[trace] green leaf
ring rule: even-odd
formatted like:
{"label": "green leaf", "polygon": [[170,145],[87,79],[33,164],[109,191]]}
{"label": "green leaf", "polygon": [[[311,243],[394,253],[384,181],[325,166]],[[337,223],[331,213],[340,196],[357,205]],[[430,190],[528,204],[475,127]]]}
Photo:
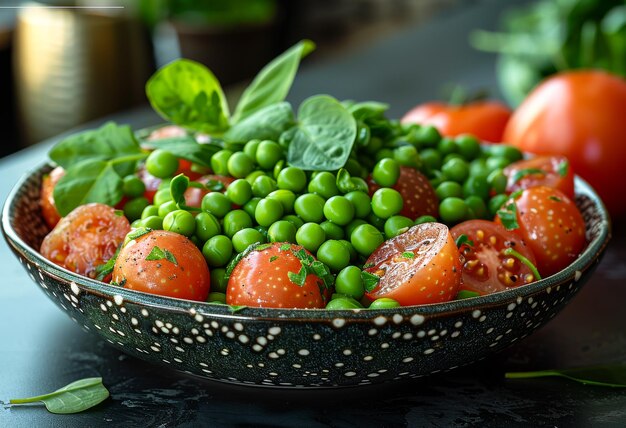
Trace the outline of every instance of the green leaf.
{"label": "green leaf", "polygon": [[174,154],[178,157],[206,167],[210,167],[210,160],[213,154],[222,149],[220,145],[215,143],[203,144],[199,143],[191,136],[182,136],[150,141],[146,141],[142,142],[142,146],[153,149],[161,149]]}
{"label": "green leaf", "polygon": [[[108,122],[101,127],[95,130],[89,130],[72,135],[62,140],[53,147],[49,152],[49,157],[57,164],[67,169],[76,164],[88,160],[110,160],[124,156],[141,155],[142,151],[130,127],[128,126],[119,126],[112,122]],[[130,161],[133,165],[139,157]]]}
{"label": "green leaf", "polygon": [[361,274],[361,279],[362,279],[365,291],[369,292],[375,289],[378,284],[380,280],[380,277],[376,275],[370,273],[366,271],[362,271]]}
{"label": "green leaf", "polygon": [[480,293],[472,291],[466,290],[460,290],[457,294],[455,300],[460,300],[468,298],[479,297]]}
{"label": "green leaf", "polygon": [[246,142],[252,139],[267,139],[277,141],[282,133],[294,125],[295,121],[294,115],[290,104],[286,102],[280,102],[262,108],[232,126],[222,137],[227,141]]}
{"label": "green leaf", "polygon": [[463,245],[465,244],[471,247],[475,246],[474,245],[473,241],[469,239],[469,237],[465,234],[461,234],[455,241],[457,248],[459,248]]}
{"label": "green leaf", "polygon": [[415,254],[413,252],[407,251],[405,252],[403,252],[402,255],[403,258],[411,259],[415,258]]}
{"label": "green leaf", "polygon": [[559,176],[564,177],[567,175],[569,168],[569,162],[566,160],[562,160],[558,165],[558,172]]}
{"label": "green leaf", "polygon": [[388,104],[372,101],[368,101],[366,102],[362,102],[351,105],[348,110],[353,116],[357,120],[364,121],[371,118],[381,118],[385,112],[390,108]]}
{"label": "green leaf", "polygon": [[515,202],[510,202],[501,209],[497,211],[497,215],[501,220],[503,225],[507,230],[511,230],[519,228],[519,224],[517,221],[517,208]]}
{"label": "green leaf", "polygon": [[518,372],[509,372],[505,374],[505,378],[512,379],[547,377],[553,376],[566,378],[586,385],[604,386],[621,388],[626,387],[626,364],[616,364],[614,365],[603,365],[562,369],[556,369],[536,371]]}
{"label": "green leaf", "polygon": [[170,182],[170,191],[173,201],[177,204],[179,208],[184,209],[185,205],[185,192],[189,186],[190,182],[188,177],[181,173],[173,178]]}
{"label": "green leaf", "polygon": [[361,190],[357,184],[353,181],[351,176],[349,172],[344,168],[340,168],[337,174],[336,181],[337,188],[340,192],[344,194],[357,190]]}
{"label": "green leaf", "polygon": [[221,133],[227,129],[229,125],[228,120],[229,114],[227,102],[219,82],[212,72],[202,64],[186,59],[178,59],[166,65],[157,71],[148,81],[146,85],[146,94],[153,108],[165,119],[181,126],[208,134]]}
{"label": "green leaf", "polygon": [[119,254],[121,247],[121,245],[117,247],[117,248],[114,254],[106,263],[96,266],[96,280],[103,281],[105,277],[113,273],[115,263]]}
{"label": "green leaf", "polygon": [[273,60],[262,69],[243,93],[239,101],[232,118],[232,123],[236,124],[261,109],[272,104],[277,103],[284,100],[290,89],[301,59],[307,55],[315,49],[315,44],[309,40],[303,40],[295,45]]}
{"label": "green leaf", "polygon": [[523,264],[528,267],[531,272],[536,280],[540,280],[541,277],[535,265],[527,258],[523,255],[517,251],[510,247],[503,251],[503,255],[512,256],[516,258]]}
{"label": "green leaf", "polygon": [[299,286],[300,287],[304,286],[308,273],[307,269],[304,265],[300,265],[302,266],[297,274],[293,272],[289,271],[288,276],[291,282]]}
{"label": "green leaf", "polygon": [[525,168],[527,169],[522,169],[516,172],[513,176],[513,182],[516,183],[523,178],[529,175],[545,175],[546,173],[545,171],[540,169],[534,168]]}
{"label": "green leaf", "polygon": [[68,414],[81,412],[97,405],[109,397],[109,393],[102,383],[102,378],[98,377],[88,378],[73,382],[68,385],[49,394],[42,395],[26,398],[9,400],[11,404],[23,404],[28,403],[43,402],[49,412],[57,414]]}
{"label": "green leaf", "polygon": [[307,99],[301,105],[298,112],[298,128],[289,146],[287,160],[290,165],[306,170],[336,170],[344,166],[353,147],[356,135],[356,122],[353,116],[335,99],[326,95],[318,95]]}
{"label": "green leaf", "polygon": [[95,202],[113,206],[121,200],[123,195],[123,184],[122,180],[110,162],[99,160],[87,160],[69,168],[55,187],[53,195],[59,215],[64,216],[80,205]]}
{"label": "green leaf", "polygon": [[170,251],[166,249],[164,250],[158,247],[159,246],[154,246],[151,251],[145,259],[147,261],[156,261],[165,259],[176,265],[178,265],[177,261],[174,255]]}

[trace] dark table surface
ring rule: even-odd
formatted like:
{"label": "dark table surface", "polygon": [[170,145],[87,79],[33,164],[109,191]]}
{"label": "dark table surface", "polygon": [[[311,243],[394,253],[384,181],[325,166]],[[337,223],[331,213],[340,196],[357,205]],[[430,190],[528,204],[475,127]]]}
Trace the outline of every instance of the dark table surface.
{"label": "dark table surface", "polygon": [[[626,299],[626,226],[615,220],[613,238],[606,255],[590,282],[554,320],[520,343],[477,364],[448,373],[408,382],[337,390],[292,391],[241,387],[199,380],[136,360],[107,345],[102,339],[80,329],[36,288],[2,240],[0,244],[0,427],[60,426],[69,427],[100,426],[292,426],[320,427],[377,426],[423,426],[448,427],[475,426],[626,426],[626,390],[592,387],[557,379],[504,380],[505,371],[565,367],[626,361],[626,317],[623,310]],[[473,28],[493,28],[505,2],[484,1],[438,19],[434,24],[405,31],[346,55],[306,67],[298,77],[289,99],[296,104],[313,93],[331,93],[338,98],[373,99],[392,103],[391,116],[396,118],[415,103],[439,96],[438,90],[447,82],[458,82],[471,87],[495,88],[494,57],[473,51],[467,44],[467,34]],[[63,416],[48,414],[43,407],[10,407],[7,400],[52,391],[78,378],[102,376],[112,398],[85,413]],[[0,200],[4,200],[17,177],[44,159],[51,140],[0,160]],[[140,127],[156,123],[160,120],[146,108],[120,115],[114,119]]]}

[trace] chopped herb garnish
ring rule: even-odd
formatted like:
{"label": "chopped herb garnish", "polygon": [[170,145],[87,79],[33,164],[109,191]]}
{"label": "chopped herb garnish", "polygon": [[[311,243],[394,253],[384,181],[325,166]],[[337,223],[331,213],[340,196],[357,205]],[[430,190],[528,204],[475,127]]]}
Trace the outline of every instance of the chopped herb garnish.
{"label": "chopped herb garnish", "polygon": [[569,162],[566,160],[564,160],[560,162],[558,166],[558,172],[561,177],[565,177],[567,175],[569,168]]}
{"label": "chopped herb garnish", "polygon": [[470,240],[468,236],[464,234],[462,234],[455,241],[457,248],[459,248],[463,245],[467,245],[471,247],[475,246],[474,245],[474,241]]}
{"label": "chopped herb garnish", "polygon": [[278,256],[271,256],[269,260],[270,263],[273,262],[279,258]]}
{"label": "chopped herb garnish", "polygon": [[301,287],[304,286],[308,272],[305,266],[301,266],[300,270],[297,274],[293,272],[288,272],[288,276],[291,282]]}
{"label": "chopped herb garnish", "polygon": [[476,297],[480,296],[480,293],[472,291],[466,290],[460,290],[457,294],[455,300],[459,300],[463,299]]}
{"label": "chopped herb garnish", "polygon": [[96,280],[103,281],[105,277],[113,272],[115,263],[119,254],[121,248],[121,244],[116,250],[114,254],[106,263],[96,266]]}
{"label": "chopped herb garnish", "polygon": [[511,202],[503,207],[504,208],[497,211],[497,215],[500,219],[503,225],[507,230],[511,230],[519,228],[519,225],[517,221],[517,208],[515,202]]}
{"label": "chopped herb garnish", "polygon": [[211,179],[206,182],[205,187],[210,190],[213,191],[220,191],[224,189],[224,183],[218,180]]}
{"label": "chopped herb garnish", "polygon": [[244,305],[243,305],[228,305],[229,309],[231,313],[236,313],[248,307]]}
{"label": "chopped herb garnish", "polygon": [[374,266],[374,263],[368,263],[364,264],[362,268],[365,269],[366,269],[370,268]]}
{"label": "chopped herb garnish", "polygon": [[551,200],[558,202],[562,202],[562,198],[561,200],[559,197],[552,195],[548,197]]}
{"label": "chopped herb garnish", "polygon": [[177,261],[174,255],[170,251],[166,249],[164,250],[158,247],[159,246],[154,246],[151,251],[145,259],[147,261],[167,260],[176,265],[178,265]]}
{"label": "chopped herb garnish", "polygon": [[375,289],[378,284],[380,280],[380,277],[376,275],[370,273],[366,271],[362,271],[361,274],[361,279],[362,279],[365,291],[369,292]]}
{"label": "chopped herb garnish", "polygon": [[125,242],[128,242],[132,240],[135,240],[142,236],[147,234],[152,231],[152,229],[143,227],[140,227],[128,233],[125,239]]}
{"label": "chopped herb garnish", "polygon": [[534,168],[528,168],[517,171],[514,175],[513,178],[513,182],[516,183],[523,178],[529,175],[545,175],[546,173],[545,171],[540,169]]}
{"label": "chopped herb garnish", "polygon": [[415,256],[416,255],[412,252],[403,252],[402,255],[403,258],[413,259]]}
{"label": "chopped herb garnish", "polygon": [[125,216],[124,215],[124,211],[122,210],[116,210],[118,209],[114,210],[114,214],[119,217]]}
{"label": "chopped herb garnish", "polygon": [[512,248],[508,248],[503,251],[503,255],[512,256],[518,259],[522,263],[528,267],[533,275],[537,280],[542,279],[535,265],[527,258],[517,251]]}
{"label": "chopped herb garnish", "polygon": [[282,244],[279,249],[281,251],[287,251],[291,249],[291,244]]}

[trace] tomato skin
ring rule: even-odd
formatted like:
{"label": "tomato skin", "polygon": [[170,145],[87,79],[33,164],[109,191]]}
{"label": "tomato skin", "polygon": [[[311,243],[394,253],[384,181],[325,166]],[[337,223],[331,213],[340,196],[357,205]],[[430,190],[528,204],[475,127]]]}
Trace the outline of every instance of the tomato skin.
{"label": "tomato skin", "polygon": [[[531,249],[536,259],[536,266],[542,276],[549,276],[563,269],[575,260],[583,249],[586,243],[585,232],[585,222],[574,202],[559,190],[543,186],[526,189],[504,204],[505,209],[512,201],[516,207],[516,216],[519,227],[511,230],[521,237]],[[496,217],[496,222],[503,223],[500,218]]]}
{"label": "tomato skin", "polygon": [[461,105],[451,105],[440,102],[429,102],[417,106],[405,114],[401,120],[402,123],[410,123],[429,124],[435,126],[443,136],[454,137],[464,134],[471,134],[484,141],[491,142],[501,142],[505,127],[511,115],[511,110],[503,104],[495,101],[476,101]]}
{"label": "tomato skin", "polygon": [[41,189],[40,205],[43,217],[46,223],[51,229],[54,228],[61,218],[61,217],[57,210],[53,196],[54,188],[59,180],[64,176],[65,170],[61,167],[56,167],[48,174],[43,177]]}
{"label": "tomato skin", "polygon": [[597,70],[581,70],[557,74],[541,83],[524,101],[514,113],[505,130],[504,141],[514,145],[525,151],[537,154],[564,154],[571,162],[576,173],[589,182],[598,193],[612,215],[617,216],[626,214],[626,200],[622,196],[621,181],[617,178],[623,175],[623,166],[626,162],[626,134],[623,129],[624,115],[626,108],[626,80],[606,72]]}
{"label": "tomato skin", "polygon": [[456,240],[462,235],[466,235],[472,244],[464,243],[459,249],[462,257],[463,269],[463,283],[461,289],[477,292],[484,295],[527,284],[536,280],[530,268],[512,256],[504,254],[505,249],[511,248],[518,252],[535,265],[535,258],[531,250],[520,237],[511,231],[506,230],[501,224],[485,220],[469,220],[458,224],[451,229],[452,236]]}
{"label": "tomato skin", "polygon": [[[506,192],[509,193],[528,188],[542,185],[558,189],[567,195],[570,199],[574,199],[574,173],[568,159],[563,156],[555,155],[557,156],[540,156],[515,162],[506,167],[503,171],[508,178],[507,183]],[[528,169],[536,169],[544,171],[544,174],[536,174],[532,173],[517,179],[516,174]]]}
{"label": "tomato skin", "polygon": [[[394,299],[404,306],[443,302],[451,300],[455,297],[461,284],[462,272],[459,252],[446,225],[438,223],[425,223],[412,227],[407,231],[383,243],[366,261],[364,270],[381,278],[374,289],[366,293],[366,297],[371,300],[385,297]],[[414,257],[405,257],[407,252],[413,253]]]}
{"label": "tomato skin", "polygon": [[[197,301],[206,301],[210,290],[210,272],[202,254],[194,244],[184,236],[173,232],[158,230],[154,230],[126,243],[120,251],[113,270],[113,281],[121,286],[130,289],[164,296]],[[164,258],[153,260],[147,260],[156,247],[163,251],[168,251],[173,255],[175,262]]]}
{"label": "tomato skin", "polygon": [[123,216],[117,214],[115,209],[106,205],[95,203],[91,203],[78,207],[61,219],[55,227],[44,239],[41,246],[40,253],[49,260],[69,270],[95,279],[97,266],[106,262],[112,257],[130,229],[129,221]]}
{"label": "tomato skin", "polygon": [[[317,275],[309,273],[302,287],[293,283],[289,277],[289,272],[297,274],[302,266],[301,260],[294,254],[303,248],[294,244],[276,242],[268,245],[261,246],[261,250],[253,250],[243,257],[233,269],[228,282],[226,296],[226,303],[232,305],[243,305],[253,307],[280,308],[298,308],[305,309],[325,307],[326,297],[322,292],[323,282]],[[289,249],[284,249],[282,245],[287,245]],[[305,250],[306,254],[311,254]]]}

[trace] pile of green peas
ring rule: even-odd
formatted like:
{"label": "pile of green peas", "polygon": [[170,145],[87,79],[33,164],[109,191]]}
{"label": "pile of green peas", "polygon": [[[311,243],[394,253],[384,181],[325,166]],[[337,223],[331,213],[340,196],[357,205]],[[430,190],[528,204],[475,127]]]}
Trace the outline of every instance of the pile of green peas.
{"label": "pile of green peas", "polygon": [[[286,163],[287,142],[252,139],[239,151],[224,149],[215,153],[210,161],[212,173],[234,178],[224,191],[211,191],[202,197],[201,207],[181,209],[172,198],[168,182],[178,169],[178,158],[169,152],[157,149],[145,161],[146,171],[163,180],[151,203],[142,195],[145,188],[141,179],[134,175],[124,178],[124,193],[128,199],[123,210],[134,226],[173,231],[189,237],[201,250],[211,272],[211,301],[224,303],[226,289],[225,268],[240,253],[253,244],[271,242],[289,242],[301,245],[327,266],[335,276],[334,293],[328,304],[328,309],[399,307],[393,299],[379,299],[372,303],[364,301],[365,288],[361,268],[366,259],[384,242],[416,224],[436,220],[452,225],[471,218],[491,218],[508,197],[504,193],[507,181],[501,169],[523,157],[520,151],[507,145],[482,146],[476,138],[466,135],[454,138],[442,137],[433,126],[405,125],[388,120],[383,123],[360,123],[356,144],[342,171],[306,171]],[[403,196],[394,188],[400,176],[401,167],[417,168],[428,177],[439,200],[439,219],[428,216],[409,218],[402,216]],[[381,187],[370,196],[365,179],[371,177]]]}

